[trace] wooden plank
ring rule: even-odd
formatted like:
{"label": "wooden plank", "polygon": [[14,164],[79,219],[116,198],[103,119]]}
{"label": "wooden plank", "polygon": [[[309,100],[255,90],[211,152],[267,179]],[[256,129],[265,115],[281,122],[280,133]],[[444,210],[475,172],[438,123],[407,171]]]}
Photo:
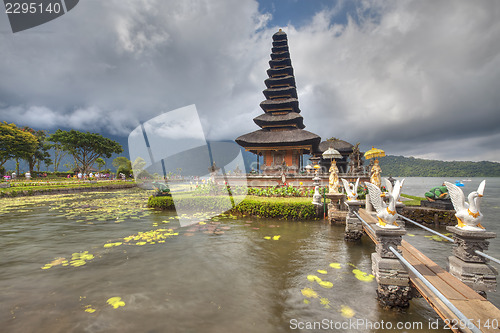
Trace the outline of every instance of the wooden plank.
{"label": "wooden plank", "polygon": [[[498,332],[498,321],[500,321],[500,310],[495,306],[434,262],[409,243],[403,240],[400,248],[403,253],[403,257],[437,289],[466,317],[483,332]],[[452,331],[457,332],[472,332],[462,324],[458,318],[426,285],[411,272],[409,274],[411,283],[444,321]],[[375,224],[378,220],[361,208],[358,215],[370,224]],[[373,241],[376,242],[375,236],[365,227],[363,228]],[[486,327],[483,325],[489,321],[490,327]]]}
{"label": "wooden plank", "polygon": [[[470,321],[483,332],[499,332],[500,318],[500,310],[487,300],[479,300],[475,299],[473,300],[469,300],[463,301],[457,300],[451,301]],[[455,323],[459,328],[461,324],[459,321]]]}
{"label": "wooden plank", "polygon": [[448,299],[466,300],[467,298],[465,297],[451,286],[445,281],[438,276],[416,257],[404,247],[401,247],[403,253],[403,257],[421,274],[437,289]]}
{"label": "wooden plank", "polygon": [[[458,319],[454,313],[431,291],[425,284],[412,273],[410,271],[410,278],[414,287],[415,287],[422,296],[436,312],[443,320],[449,320],[450,324],[453,320],[457,321]],[[454,332],[461,332],[457,329],[452,328],[454,327],[448,327]]]}
{"label": "wooden plank", "polygon": [[424,264],[432,271],[441,279],[447,283],[458,292],[466,298],[471,299],[486,300],[482,296],[477,293],[471,288],[445,270],[423,254],[410,244],[404,240],[402,242],[402,247],[409,251],[411,253]]}

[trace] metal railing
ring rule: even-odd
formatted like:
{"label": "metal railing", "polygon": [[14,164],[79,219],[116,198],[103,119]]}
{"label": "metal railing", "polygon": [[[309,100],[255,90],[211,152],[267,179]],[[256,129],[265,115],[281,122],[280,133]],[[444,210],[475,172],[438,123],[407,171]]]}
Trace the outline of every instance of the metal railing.
{"label": "metal railing", "polygon": [[403,257],[400,253],[391,246],[389,248],[392,253],[414,274],[446,305],[459,319],[461,323],[466,324],[468,329],[469,329],[473,332],[481,333],[481,330],[474,325],[462,312],[458,309],[438,290],[419,272],[405,259]]}
{"label": "metal railing", "polygon": [[[455,240],[444,235],[423,225],[399,214],[398,215],[398,216],[405,220],[414,224],[415,225],[441,237],[452,243],[456,242],[455,241]],[[500,265],[500,260],[484,253],[478,250],[475,250],[475,253],[498,264]]]}
{"label": "metal railing", "polygon": [[422,225],[421,224],[410,219],[399,214],[398,215],[398,216],[405,220],[414,224],[430,232],[443,238],[452,243],[454,243],[454,239],[453,239],[442,234],[434,230]]}
{"label": "metal railing", "polygon": [[362,219],[358,213],[353,211],[352,213],[367,227],[371,232],[371,234],[372,232],[374,236],[375,234],[375,232],[371,226],[363,219]]}
{"label": "metal railing", "polygon": [[494,262],[500,265],[500,260],[486,254],[478,250],[475,250],[475,253]]}

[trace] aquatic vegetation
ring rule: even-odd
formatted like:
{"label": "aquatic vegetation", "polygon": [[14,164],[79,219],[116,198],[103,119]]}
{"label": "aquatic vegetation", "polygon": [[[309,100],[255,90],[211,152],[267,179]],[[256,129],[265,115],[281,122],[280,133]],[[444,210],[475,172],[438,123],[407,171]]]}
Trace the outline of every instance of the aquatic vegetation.
{"label": "aquatic vegetation", "polygon": [[308,275],[307,278],[310,282],[318,282],[322,280],[317,276],[315,275]]}
{"label": "aquatic vegetation", "polygon": [[355,269],[351,271],[354,273],[356,278],[361,281],[367,282],[371,282],[374,278],[374,276],[370,274],[368,274],[358,269]]}
{"label": "aquatic vegetation", "polygon": [[85,309],[84,311],[88,313],[92,313],[96,312],[96,310],[94,307],[93,309],[91,305],[87,305],[86,307],[85,305]]}
{"label": "aquatic vegetation", "polygon": [[307,287],[301,290],[302,295],[309,298],[317,298],[319,297],[317,293],[317,292],[312,289]]}
{"label": "aquatic vegetation", "polygon": [[84,252],[77,253],[73,253],[72,256],[72,258],[69,264],[74,267],[77,267],[85,265],[87,262],[93,259],[94,259],[94,255],[88,253],[88,251],[84,251]]}
{"label": "aquatic vegetation", "polygon": [[144,232],[138,232],[137,234],[125,237],[123,239],[124,242],[128,243],[132,241],[136,241],[135,245],[144,245],[148,243],[150,244],[154,244],[157,242],[163,241],[169,237],[180,235],[172,229],[155,229],[157,230],[152,230]]}
{"label": "aquatic vegetation", "polygon": [[341,313],[344,318],[351,318],[355,315],[355,311],[350,307],[346,305],[342,305],[341,308]]}
{"label": "aquatic vegetation", "polygon": [[116,242],[114,243],[110,243],[104,244],[104,248],[108,248],[122,245],[122,242]]}
{"label": "aquatic vegetation", "polygon": [[320,304],[325,306],[324,307],[324,308],[329,309],[330,307],[330,300],[329,302],[328,298],[320,298]]}
{"label": "aquatic vegetation", "polygon": [[324,288],[331,288],[333,287],[333,283],[328,281],[324,281],[322,280],[318,282],[319,285]]}
{"label": "aquatic vegetation", "polygon": [[107,300],[107,304],[111,305],[114,309],[116,309],[120,307],[125,306],[125,302],[123,301],[122,301],[121,297],[112,297]]}
{"label": "aquatic vegetation", "polygon": [[427,235],[423,237],[428,238],[434,241],[440,242],[444,241],[448,241],[447,240],[437,235],[435,235],[429,236]]}

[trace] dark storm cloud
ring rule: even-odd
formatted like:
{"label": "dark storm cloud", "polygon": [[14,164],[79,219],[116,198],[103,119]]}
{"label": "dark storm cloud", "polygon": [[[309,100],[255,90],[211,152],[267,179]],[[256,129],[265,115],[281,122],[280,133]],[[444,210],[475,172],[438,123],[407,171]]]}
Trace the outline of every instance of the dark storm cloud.
{"label": "dark storm cloud", "polygon": [[[259,128],[250,120],[262,112],[258,105],[262,101],[272,35],[279,27],[273,26],[270,14],[259,12],[259,4],[253,0],[231,1],[194,0],[186,1],[133,0],[125,1],[105,1],[89,0],[81,3],[67,15],[34,29],[12,35],[5,19],[0,22],[0,119],[46,129],[63,127],[106,132],[125,136],[139,124],[163,112],[196,103],[207,135],[213,139],[231,139]],[[341,1],[331,8],[319,7],[314,17],[300,20],[300,25],[283,27],[288,34],[291,54],[306,129],[319,134],[324,138],[335,136],[368,148],[372,145],[383,147],[388,153],[447,159],[470,160],[486,159],[500,161],[499,135],[500,99],[500,4],[496,1],[471,2],[467,1],[374,1],[358,1],[356,6]],[[348,6],[346,19],[337,20]]]}

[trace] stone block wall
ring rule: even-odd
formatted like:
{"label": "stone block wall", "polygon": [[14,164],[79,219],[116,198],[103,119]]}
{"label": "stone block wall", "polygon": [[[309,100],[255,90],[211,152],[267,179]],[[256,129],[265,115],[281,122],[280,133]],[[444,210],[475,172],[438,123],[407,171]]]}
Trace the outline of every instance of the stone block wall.
{"label": "stone block wall", "polygon": [[423,207],[419,207],[407,206],[402,208],[401,214],[406,217],[412,220],[423,224],[430,227],[445,226],[453,226],[457,224],[457,221],[455,217],[455,210],[443,210],[431,208]]}

